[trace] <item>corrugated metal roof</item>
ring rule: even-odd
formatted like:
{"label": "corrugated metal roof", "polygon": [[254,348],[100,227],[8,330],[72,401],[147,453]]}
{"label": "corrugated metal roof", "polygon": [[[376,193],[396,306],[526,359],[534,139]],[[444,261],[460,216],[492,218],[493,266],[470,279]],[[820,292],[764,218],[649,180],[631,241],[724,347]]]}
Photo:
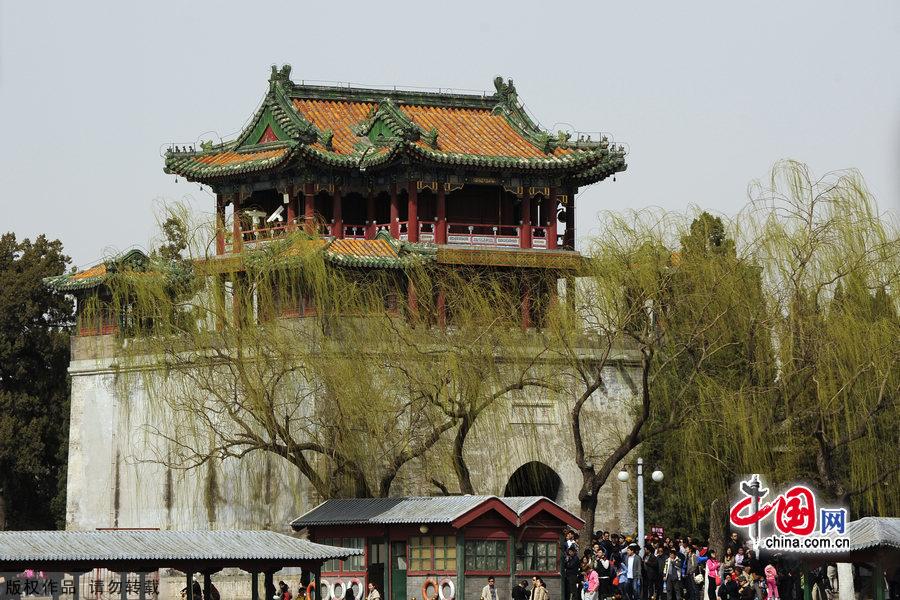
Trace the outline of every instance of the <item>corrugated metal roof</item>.
{"label": "corrugated metal roof", "polygon": [[415,523],[448,523],[495,496],[441,496],[434,497],[377,498],[357,499],[335,499],[324,502],[290,524],[295,528],[317,525],[350,524],[392,524]]}
{"label": "corrugated metal roof", "polygon": [[489,500],[500,500],[519,516],[540,501],[550,502],[566,512],[562,507],[542,496],[507,497],[465,495],[459,496],[381,498],[355,499],[335,499],[326,501],[290,523],[296,529],[311,526],[334,525],[450,523]]}
{"label": "corrugated metal roof", "polygon": [[27,562],[54,561],[58,562],[123,561],[260,560],[316,561],[362,554],[362,550],[322,545],[270,531],[185,531],[120,530],[112,531],[0,531],[0,562]]}
{"label": "corrugated metal roof", "polygon": [[521,516],[522,513],[540,500],[550,500],[542,496],[523,496],[521,497],[504,497],[500,498],[503,502],[513,510],[517,515]]}
{"label": "corrugated metal roof", "polygon": [[[802,547],[791,551],[806,554],[845,554],[858,552],[878,547],[900,549],[900,518],[878,517],[865,517],[847,523],[844,535],[832,534],[837,537],[842,537],[849,540],[849,545],[838,548],[821,545],[814,547]],[[833,535],[814,536],[814,537],[827,538]]]}
{"label": "corrugated metal roof", "polygon": [[874,517],[866,517],[847,523],[846,535],[850,540],[850,548],[844,549],[851,551],[861,550],[879,546],[885,546],[900,548],[900,518]]}

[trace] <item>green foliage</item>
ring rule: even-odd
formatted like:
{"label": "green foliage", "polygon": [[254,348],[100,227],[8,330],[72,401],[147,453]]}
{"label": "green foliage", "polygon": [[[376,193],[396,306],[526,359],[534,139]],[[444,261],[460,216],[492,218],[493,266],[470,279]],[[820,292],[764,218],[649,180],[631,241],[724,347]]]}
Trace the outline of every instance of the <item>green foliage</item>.
{"label": "green foliage", "polygon": [[[730,227],[704,213],[692,222],[689,235],[681,238],[681,255],[673,288],[673,298],[693,297],[693,301],[717,303],[727,310],[714,337],[725,348],[700,372],[690,393],[697,403],[690,418],[673,433],[648,444],[643,453],[668,474],[663,486],[649,486],[649,519],[675,526],[682,531],[705,531],[703,521],[720,522],[731,484],[742,474],[762,472],[775,486],[799,480],[810,482],[827,496],[850,506],[854,516],[896,514],[900,507],[896,490],[900,484],[900,463],[893,449],[899,446],[900,334],[898,282],[900,278],[900,242],[896,225],[878,209],[856,172],[839,173],[816,181],[802,164],[788,162],[777,164],[770,182],[754,189],[755,201]],[[706,268],[737,273],[727,285],[711,290],[709,300],[692,293],[705,287]],[[692,326],[696,319],[679,309],[666,312],[673,330]],[[665,390],[684,377],[679,360],[659,382]],[[705,269],[695,270],[696,257],[704,257]],[[704,351],[710,345],[705,341],[688,354]],[[710,502],[717,499],[719,510],[709,514]]]}
{"label": "green foliage", "polygon": [[158,249],[157,253],[160,258],[167,261],[177,261],[182,259],[182,253],[187,249],[188,243],[188,233],[187,226],[184,221],[173,214],[167,217],[161,227],[166,241]]}
{"label": "green foliage", "polygon": [[[465,441],[469,431],[506,393],[546,384],[530,367],[543,346],[528,341],[520,326],[520,294],[524,285],[547,285],[539,275],[527,281],[506,272],[446,271],[431,263],[410,261],[404,269],[360,269],[336,267],[324,260],[323,239],[297,232],[226,259],[207,259],[201,247],[187,249],[199,259],[189,269],[175,270],[178,261],[157,261],[149,272],[124,272],[109,282],[114,312],[129,314],[131,342],[122,346],[120,360],[122,393],[137,382],[147,393],[154,413],[144,418],[167,467],[183,471],[240,459],[243,471],[261,470],[273,455],[283,458],[323,497],[387,495],[406,466],[415,463],[436,479],[456,477],[460,490],[470,491],[464,454],[451,450],[450,436]],[[449,323],[442,325],[438,297],[445,299]],[[214,515],[215,493],[206,489],[207,512]],[[449,451],[430,458],[426,453],[441,445]],[[279,493],[299,493],[290,487],[279,486]],[[177,278],[182,293],[170,293]]]}
{"label": "green foliage", "polygon": [[[576,376],[568,381],[574,460],[583,477],[579,495],[582,519],[592,528],[599,490],[629,454],[640,446],[666,445],[667,452],[678,451],[679,445],[670,443],[681,431],[701,427],[719,405],[713,386],[739,369],[734,357],[735,345],[747,342],[733,326],[739,315],[734,309],[752,295],[752,285],[759,280],[754,270],[734,256],[733,247],[721,234],[722,224],[706,214],[689,228],[680,217],[647,210],[622,214],[605,213],[601,231],[589,249],[589,262],[581,277],[567,292],[566,303],[573,308],[559,311],[552,325],[552,351],[559,351]],[[599,405],[611,384],[621,379],[628,382],[632,393],[611,398],[615,413],[609,414]],[[688,494],[684,500],[691,503],[701,496]],[[584,347],[599,348],[596,353],[584,354]],[[681,238],[684,248],[673,245]]]}
{"label": "green foliage", "polygon": [[12,529],[37,529],[62,527],[65,515],[65,468],[67,452],[69,406],[69,386],[66,374],[69,356],[67,327],[72,324],[73,306],[69,298],[44,286],[42,278],[63,274],[69,261],[58,240],[51,241],[42,236],[35,239],[18,241],[12,232],[0,236],[0,501],[5,504],[6,527]]}
{"label": "green foliage", "polygon": [[[768,387],[775,377],[775,366],[766,325],[766,308],[759,269],[750,257],[737,257],[734,240],[727,236],[722,219],[703,212],[692,221],[687,235],[681,237],[670,290],[666,304],[666,334],[677,340],[690,340],[684,352],[656,372],[661,390],[680,389],[686,377],[693,376],[692,385],[683,390],[687,402],[693,407],[676,430],[649,440],[643,452],[650,465],[659,465],[666,473],[665,486],[650,486],[648,497],[648,517],[651,522],[664,524],[673,530],[705,537],[709,502],[726,494],[736,475],[753,469],[754,465],[768,464],[768,447],[757,433],[767,420],[765,414],[771,402],[765,402]],[[698,311],[718,315],[714,323],[698,320]],[[653,426],[668,419],[665,413],[656,412],[651,419]],[[705,354],[706,358],[698,370],[695,359]],[[706,328],[700,335],[689,335],[699,326]]]}
{"label": "green foliage", "polygon": [[753,226],[760,243],[758,253],[763,266],[780,369],[774,389],[776,395],[774,433],[790,444],[782,444],[774,474],[784,482],[799,473],[815,473],[815,482],[827,494],[850,505],[855,515],[894,515],[900,510],[900,457],[889,449],[900,447],[900,346],[896,343],[900,336],[900,238],[897,226],[888,214],[881,214],[859,175],[851,171],[815,179],[802,164],[787,162],[777,166],[768,185],[758,187]]}

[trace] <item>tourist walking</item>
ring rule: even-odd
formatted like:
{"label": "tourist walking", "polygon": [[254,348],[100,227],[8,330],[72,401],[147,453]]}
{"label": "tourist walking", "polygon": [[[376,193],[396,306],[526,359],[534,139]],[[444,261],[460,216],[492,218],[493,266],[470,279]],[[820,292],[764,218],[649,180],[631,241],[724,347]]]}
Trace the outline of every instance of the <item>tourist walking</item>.
{"label": "tourist walking", "polygon": [[598,590],[600,598],[604,599],[612,597],[614,593],[613,591],[614,565],[608,556],[601,552],[601,557],[598,561],[595,567],[598,576],[599,584]]}
{"label": "tourist walking", "polygon": [[511,592],[512,600],[528,600],[530,595],[530,594],[527,588],[528,586],[528,581],[524,579],[519,582],[519,585],[514,586]]}
{"label": "tourist walking", "polygon": [[642,562],[640,557],[636,551],[640,548],[636,545],[629,545],[626,551],[625,564],[626,576],[627,580],[626,587],[627,597],[631,600],[641,600],[642,568]]}
{"label": "tourist walking", "polygon": [[531,600],[549,600],[549,594],[542,578],[538,576],[533,578],[533,587],[531,595]]}
{"label": "tourist walking", "polygon": [[380,600],[381,596],[374,583],[369,582],[367,588],[368,586],[368,592],[366,596],[366,600]]}
{"label": "tourist walking", "polygon": [[698,588],[697,583],[694,578],[698,571],[698,561],[695,548],[689,545],[685,547],[684,569],[683,568],[684,575],[683,580],[687,595],[688,600],[699,600],[698,595]]}
{"label": "tourist walking", "polygon": [[778,574],[775,566],[769,563],[764,570],[765,574],[766,588],[767,595],[770,600],[780,600],[780,595],[777,583]]}
{"label": "tourist walking", "polygon": [[669,553],[669,557],[666,562],[663,573],[664,584],[667,590],[668,600],[682,600],[681,585],[682,567],[682,563],[678,556],[677,550],[673,547]]}
{"label": "tourist walking", "polygon": [[581,562],[577,553],[577,546],[568,546],[563,561],[562,596],[563,600],[578,600],[578,576],[581,569]]}
{"label": "tourist walking", "polygon": [[657,590],[660,586],[660,570],[657,558],[661,551],[661,547],[657,546],[652,549],[649,546],[645,554],[644,565],[644,579],[642,585],[648,599],[649,600],[660,598]]}
{"label": "tourist walking", "polygon": [[706,562],[707,580],[707,592],[708,600],[716,600],[717,589],[721,582],[721,567],[720,563],[717,559],[717,555],[715,550],[708,550],[708,558]]}
{"label": "tourist walking", "polygon": [[597,571],[589,565],[586,565],[583,570],[584,575],[583,592],[583,600],[598,600],[599,578]]}
{"label": "tourist walking", "polygon": [[495,578],[492,576],[487,578],[487,585],[484,586],[482,590],[480,600],[498,600],[496,587],[495,586]]}

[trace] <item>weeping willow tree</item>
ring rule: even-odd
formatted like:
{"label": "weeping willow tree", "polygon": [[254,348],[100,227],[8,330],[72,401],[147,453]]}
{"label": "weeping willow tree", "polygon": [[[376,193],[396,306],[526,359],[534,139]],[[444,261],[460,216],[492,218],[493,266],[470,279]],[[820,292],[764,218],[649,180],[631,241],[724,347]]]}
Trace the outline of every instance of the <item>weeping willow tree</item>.
{"label": "weeping willow tree", "polygon": [[[900,384],[900,331],[898,285],[900,269],[900,241],[889,215],[882,215],[856,172],[837,173],[817,180],[798,162],[778,163],[769,181],[753,188],[754,201],[729,227],[702,214],[682,240],[680,268],[713,257],[720,267],[742,273],[741,286],[709,290],[730,307],[723,339],[729,340],[729,349],[707,364],[690,395],[698,400],[692,417],[662,439],[648,444],[647,452],[667,474],[665,491],[650,489],[650,514],[667,524],[703,534],[707,517],[714,546],[726,520],[728,493],[739,476],[754,472],[764,473],[774,485],[807,480],[832,499],[852,507],[854,516],[897,513],[898,457],[892,450],[900,445],[898,391]],[[700,283],[692,276],[681,273],[679,285],[693,287]],[[680,365],[659,382],[682,377]]]}
{"label": "weeping willow tree", "polygon": [[[113,310],[127,313],[129,343],[124,345],[120,365],[122,386],[141,386],[154,409],[143,424],[157,449],[156,461],[186,473],[238,460],[244,469],[279,457],[303,476],[319,498],[387,496],[407,465],[415,464],[417,471],[406,478],[430,481],[445,491],[475,492],[462,449],[477,420],[510,392],[551,385],[533,369],[546,349],[521,328],[521,293],[525,286],[547,286],[543,279],[499,272],[439,269],[424,247],[400,254],[390,263],[365,267],[328,260],[325,241],[300,231],[234,255],[209,258],[194,240],[206,240],[209,229],[194,231],[183,213],[172,213],[164,223],[168,241],[154,254],[151,269],[122,273],[110,282]],[[481,427],[503,428],[503,421],[489,421]],[[441,446],[450,452],[429,452]]]}
{"label": "weeping willow tree", "polygon": [[815,473],[815,481],[826,494],[852,506],[854,514],[894,515],[900,510],[900,457],[895,450],[900,446],[900,317],[900,236],[889,214],[881,214],[858,172],[840,172],[816,180],[804,165],[794,162],[778,163],[768,184],[757,186],[748,228],[760,242],[758,257],[763,269],[767,298],[770,305],[779,369],[774,386],[775,428],[769,428],[769,443],[777,452],[773,473],[783,482]]}
{"label": "weeping willow tree", "polygon": [[[674,245],[680,235],[688,235],[682,219],[649,211],[605,215],[603,229],[590,249],[586,273],[570,290],[567,304],[575,309],[558,311],[554,326],[554,350],[560,353],[573,373],[566,388],[574,392],[569,403],[571,435],[574,443],[574,460],[582,476],[579,499],[586,530],[592,531],[600,489],[629,453],[641,444],[671,436],[674,431],[698,425],[702,427],[707,419],[716,418],[712,405],[719,405],[712,390],[721,369],[727,369],[734,346],[745,342],[733,331],[734,309],[747,303],[748,273],[734,256],[725,261],[712,252],[678,252]],[[587,413],[597,413],[597,402],[605,396],[612,379],[627,375],[629,363],[635,366],[640,380],[631,382],[632,393],[588,423]],[[580,349],[588,345],[599,349],[600,360],[583,355]],[[701,388],[710,392],[697,394]]]}

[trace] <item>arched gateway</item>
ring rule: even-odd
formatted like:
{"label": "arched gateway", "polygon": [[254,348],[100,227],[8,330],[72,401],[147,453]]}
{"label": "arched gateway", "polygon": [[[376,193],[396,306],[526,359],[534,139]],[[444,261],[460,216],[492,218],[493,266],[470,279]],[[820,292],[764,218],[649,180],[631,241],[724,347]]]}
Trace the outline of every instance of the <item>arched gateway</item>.
{"label": "arched gateway", "polygon": [[561,478],[552,468],[545,464],[537,461],[532,461],[521,466],[511,476],[504,490],[504,496],[543,496],[552,500],[557,501],[561,484]]}

